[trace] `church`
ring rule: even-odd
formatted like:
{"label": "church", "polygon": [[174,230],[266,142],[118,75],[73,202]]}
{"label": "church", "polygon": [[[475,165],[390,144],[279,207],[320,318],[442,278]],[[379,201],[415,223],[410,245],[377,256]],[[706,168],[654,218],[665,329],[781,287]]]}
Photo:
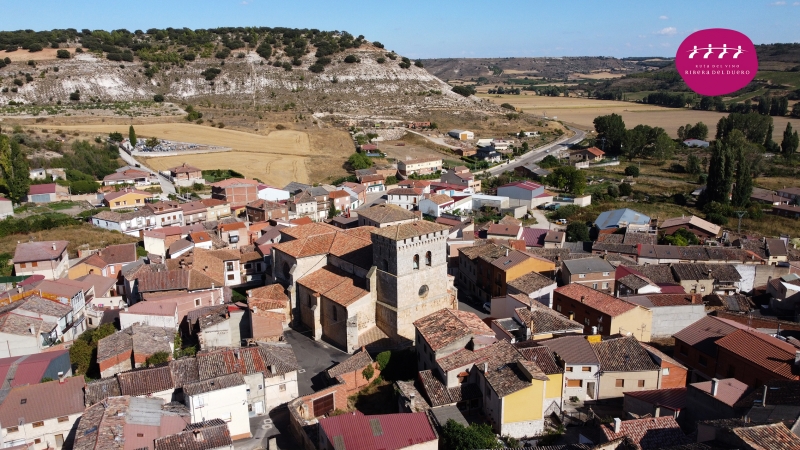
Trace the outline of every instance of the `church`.
{"label": "church", "polygon": [[345,230],[322,223],[315,223],[282,229],[281,242],[272,247],[273,280],[286,288],[291,304],[292,323],[308,331],[315,340],[324,340],[350,353],[377,342],[399,346],[413,342],[415,330],[412,322],[443,308],[457,309],[453,277],[447,274],[447,245],[448,227],[427,221],[417,220],[412,222],[378,228],[366,226]]}

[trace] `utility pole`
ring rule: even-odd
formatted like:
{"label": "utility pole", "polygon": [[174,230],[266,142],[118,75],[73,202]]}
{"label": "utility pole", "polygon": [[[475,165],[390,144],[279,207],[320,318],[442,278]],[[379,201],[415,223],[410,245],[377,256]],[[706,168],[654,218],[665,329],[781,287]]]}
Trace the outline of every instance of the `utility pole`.
{"label": "utility pole", "polygon": [[735,211],[738,217],[738,223],[737,234],[741,235],[741,224],[742,218],[746,213],[746,211]]}

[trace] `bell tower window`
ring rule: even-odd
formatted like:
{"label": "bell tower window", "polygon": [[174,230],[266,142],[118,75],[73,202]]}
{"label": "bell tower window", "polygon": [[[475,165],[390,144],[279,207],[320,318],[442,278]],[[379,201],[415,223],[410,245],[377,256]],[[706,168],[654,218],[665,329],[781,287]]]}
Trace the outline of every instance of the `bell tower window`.
{"label": "bell tower window", "polygon": [[427,251],[425,255],[425,263],[427,266],[431,266],[432,264],[432,255],[430,251]]}
{"label": "bell tower window", "polygon": [[418,270],[419,268],[419,255],[414,255],[413,260],[413,269]]}

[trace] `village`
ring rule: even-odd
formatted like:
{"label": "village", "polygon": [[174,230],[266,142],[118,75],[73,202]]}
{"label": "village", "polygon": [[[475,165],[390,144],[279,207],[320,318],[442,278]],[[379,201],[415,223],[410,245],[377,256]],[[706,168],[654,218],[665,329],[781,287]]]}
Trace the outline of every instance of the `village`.
{"label": "village", "polygon": [[[103,206],[86,218],[95,227],[136,238],[140,242],[84,248],[71,255],[66,240],[18,242],[0,300],[0,369],[3,379],[0,419],[4,448],[63,448],[245,449],[268,448],[341,449],[392,448],[435,449],[465,430],[482,430],[506,447],[563,445],[556,448],[763,448],[765,442],[782,442],[787,449],[800,446],[794,431],[800,422],[800,326],[796,320],[800,286],[800,254],[790,236],[751,236],[695,216],[651,217],[631,207],[600,212],[582,234],[549,211],[591,206],[592,195],[572,195],[547,185],[551,171],[536,164],[552,155],[578,170],[599,164],[619,165],[597,147],[570,149],[584,133],[516,153],[514,145],[537,134],[477,139],[471,131],[451,130],[445,137],[467,157],[487,163],[472,168],[435,158],[397,160],[396,164],[354,170],[352,179],[334,185],[293,182],[281,188],[236,175],[212,182],[190,161],[157,173],[127,158],[128,165],[103,178],[100,192],[76,196],[57,183],[31,184],[27,202],[40,205],[80,200]],[[796,216],[798,187],[774,191],[755,190],[750,198],[778,215]],[[514,180],[487,189],[485,175],[514,174]],[[378,142],[358,144],[359,155],[378,155],[382,146]],[[34,169],[30,178],[60,178],[59,169]],[[182,187],[203,186],[202,196],[180,194]],[[15,214],[10,201],[0,202],[4,218]],[[405,128],[428,130],[431,122],[410,122]],[[686,146],[709,145],[696,139]]]}

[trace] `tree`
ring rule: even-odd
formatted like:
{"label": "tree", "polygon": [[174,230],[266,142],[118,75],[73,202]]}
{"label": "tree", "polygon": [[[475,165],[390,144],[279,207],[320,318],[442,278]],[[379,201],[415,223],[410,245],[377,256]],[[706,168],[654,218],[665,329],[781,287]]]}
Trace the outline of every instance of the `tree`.
{"label": "tree", "polygon": [[751,166],[750,162],[746,160],[744,153],[744,145],[738,149],[737,161],[737,165],[734,185],[731,198],[731,204],[737,207],[744,208],[749,205],[753,189],[753,181],[751,173]]}
{"label": "tree", "polygon": [[702,172],[702,168],[701,168],[699,159],[696,155],[692,154],[687,157],[686,171],[691,174],[698,174]]}
{"label": "tree", "polygon": [[15,202],[20,203],[26,200],[30,184],[28,160],[22,151],[18,142],[10,139],[4,135],[0,135],[0,168],[2,171],[9,194],[9,198]]}
{"label": "tree", "polygon": [[440,436],[439,449],[457,450],[494,449],[502,448],[501,443],[497,440],[493,431],[488,424],[471,424],[467,428],[451,419],[449,419],[443,428]]}
{"label": "tree", "polygon": [[615,185],[609,185],[607,188],[607,195],[613,199],[615,199],[619,197],[620,193],[619,188]]}
{"label": "tree", "polygon": [[131,145],[135,146],[137,142],[137,138],[133,125],[130,125],[128,134]]}
{"label": "tree", "polygon": [[365,367],[362,372],[362,376],[368,381],[374,376],[374,368],[372,364],[371,363]]}
{"label": "tree", "polygon": [[586,185],[586,179],[583,172],[571,166],[561,166],[554,169],[545,179],[545,181],[548,185],[563,189],[575,195],[582,195]]}
{"label": "tree", "polygon": [[558,159],[552,155],[548,155],[539,162],[539,166],[546,169],[560,166],[561,165]]}
{"label": "tree", "polygon": [[630,165],[626,167],[624,172],[626,176],[637,177],[639,176],[640,172],[640,170],[638,166],[632,165]]}
{"label": "tree", "polygon": [[57,50],[56,54],[57,58],[62,59],[69,59],[71,55],[70,56],[70,52],[68,50],[60,49],[62,50]]}
{"label": "tree", "polygon": [[468,97],[475,94],[476,92],[475,87],[470,85],[459,85],[453,87],[452,90],[454,92],[465,97]]}
{"label": "tree", "polygon": [[165,363],[169,361],[171,356],[169,352],[161,351],[155,353],[146,359],[145,362],[148,367],[157,365]]}
{"label": "tree", "polygon": [[566,231],[566,240],[569,242],[579,242],[590,241],[589,229],[584,222],[577,222],[572,222],[567,226]]}
{"label": "tree", "polygon": [[680,228],[675,232],[671,235],[664,236],[662,240],[663,244],[669,244],[679,246],[695,245],[700,244],[700,242],[696,235],[692,233],[684,228]]}
{"label": "tree", "polygon": [[796,118],[799,117],[800,117],[800,102],[798,102],[794,104],[791,111],[791,116]]}
{"label": "tree", "polygon": [[738,153],[738,146],[743,146],[745,138],[742,132],[738,130],[734,130],[723,139],[716,142],[712,153],[708,171],[707,185],[705,189],[698,200],[701,205],[711,202],[717,202],[721,204],[728,204],[736,163],[736,156]]}
{"label": "tree", "polygon": [[43,46],[41,44],[35,43],[30,45],[29,45],[28,49],[30,53],[42,51],[43,50]]}
{"label": "tree", "polygon": [[156,146],[160,144],[160,140],[158,138],[152,137],[146,139],[145,144],[146,146],[151,148]]}
{"label": "tree", "polygon": [[372,166],[372,161],[369,157],[362,153],[353,153],[348,160],[349,165],[355,170],[365,169]]}
{"label": "tree", "polygon": [[89,370],[93,357],[93,348],[86,340],[80,339],[76,339],[73,343],[69,350],[71,364],[75,367],[75,375],[86,374]]}
{"label": "tree", "polygon": [[120,142],[124,139],[122,134],[119,132],[111,132],[113,133],[109,133],[109,139],[113,142]]}
{"label": "tree", "polygon": [[798,145],[800,141],[798,138],[798,133],[795,131],[793,132],[791,124],[787,122],[787,126],[783,134],[783,139],[781,143],[781,150],[785,156],[790,157],[797,151]]}
{"label": "tree", "polygon": [[358,58],[354,55],[350,54],[345,57],[344,62],[350,64],[360,62],[360,59]]}
{"label": "tree", "polygon": [[708,128],[703,122],[699,122],[692,126],[687,128],[685,132],[685,139],[696,139],[703,140],[707,139],[708,133]]}
{"label": "tree", "polygon": [[630,184],[626,183],[621,183],[619,186],[619,191],[621,196],[625,196],[626,197],[631,195],[633,191],[632,187]]}
{"label": "tree", "polygon": [[165,99],[164,95],[160,94],[155,94],[153,98],[153,101],[157,103],[161,103],[165,101]]}
{"label": "tree", "polygon": [[341,211],[337,210],[333,201],[330,201],[330,206],[328,212],[328,219],[331,219],[338,215]]}
{"label": "tree", "polygon": [[674,151],[674,141],[664,132],[658,134],[656,139],[652,148],[652,153],[653,157],[660,161],[664,161],[673,157]]}
{"label": "tree", "polygon": [[617,114],[613,114],[596,117],[593,123],[599,139],[606,138],[604,151],[608,153],[619,153],[625,137],[626,131],[625,125],[621,116]]}
{"label": "tree", "polygon": [[71,93],[70,92],[69,99],[72,101],[79,101],[80,99],[80,92],[77,90]]}

